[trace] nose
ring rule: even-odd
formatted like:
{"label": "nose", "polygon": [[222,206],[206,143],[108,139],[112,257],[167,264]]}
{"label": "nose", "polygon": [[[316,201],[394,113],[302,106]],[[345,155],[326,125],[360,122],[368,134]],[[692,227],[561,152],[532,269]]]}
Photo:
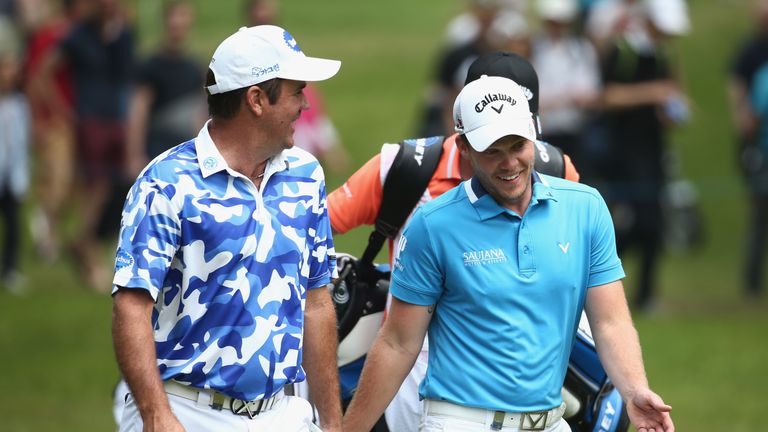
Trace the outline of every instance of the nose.
{"label": "nose", "polygon": [[303,91],[302,90],[301,99],[301,110],[304,111],[308,110],[310,108],[310,104],[308,99]]}
{"label": "nose", "polygon": [[507,170],[513,170],[517,168],[520,163],[519,156],[518,152],[510,151],[505,151],[499,165],[500,165],[500,168]]}

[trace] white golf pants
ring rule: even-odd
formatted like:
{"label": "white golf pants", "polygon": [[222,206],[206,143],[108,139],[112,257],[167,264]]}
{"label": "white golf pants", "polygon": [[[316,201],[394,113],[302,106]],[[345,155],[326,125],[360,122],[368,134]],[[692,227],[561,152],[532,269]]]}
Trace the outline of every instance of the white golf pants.
{"label": "white golf pants", "polygon": [[[225,431],[232,432],[264,432],[268,431],[301,432],[316,432],[322,430],[312,423],[312,408],[307,400],[294,396],[285,396],[271,409],[257,415],[252,419],[246,416],[236,415],[229,410],[216,410],[205,404],[169,394],[168,397],[172,410],[187,432]],[[142,432],[143,423],[135,402],[132,396],[128,396],[120,424],[120,432]]]}

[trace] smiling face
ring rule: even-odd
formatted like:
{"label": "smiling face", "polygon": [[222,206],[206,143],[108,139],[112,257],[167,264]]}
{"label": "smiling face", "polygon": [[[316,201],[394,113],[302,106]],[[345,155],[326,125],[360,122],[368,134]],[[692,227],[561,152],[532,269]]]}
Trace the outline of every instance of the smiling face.
{"label": "smiling face", "polygon": [[489,148],[482,152],[478,152],[471,148],[465,139],[459,138],[459,146],[462,156],[470,162],[474,175],[493,198],[502,206],[522,215],[526,210],[532,196],[532,173],[535,159],[533,142],[524,138],[513,135],[508,135],[494,142]]}
{"label": "smiling face", "polygon": [[277,152],[290,148],[294,145],[294,124],[304,110],[308,109],[309,105],[303,91],[306,85],[303,81],[284,80],[281,87],[279,96],[275,102],[269,105],[269,109],[265,113],[267,122],[265,124],[269,130],[270,136],[274,139],[277,146]]}

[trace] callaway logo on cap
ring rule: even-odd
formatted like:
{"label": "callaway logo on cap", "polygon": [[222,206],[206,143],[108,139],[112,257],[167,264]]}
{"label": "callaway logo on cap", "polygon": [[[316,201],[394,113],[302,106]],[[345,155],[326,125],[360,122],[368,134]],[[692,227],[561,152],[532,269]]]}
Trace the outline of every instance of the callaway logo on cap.
{"label": "callaway logo on cap", "polygon": [[478,79],[467,84],[458,95],[454,104],[454,109],[453,113],[456,132],[464,134],[473,148],[480,152],[484,151],[499,139],[509,135],[515,135],[535,142],[536,136],[533,119],[526,96],[520,86],[510,79],[499,77],[489,77],[484,75]]}
{"label": "callaway logo on cap", "polygon": [[218,94],[254,85],[275,78],[303,81],[321,81],[332,77],[339,71],[341,61],[310,57],[303,53],[294,37],[288,32],[280,27],[268,25],[249,27],[243,27],[223,41],[215,51],[209,66],[214,75],[216,84],[207,87],[210,94]]}
{"label": "callaway logo on cap", "polygon": [[[499,93],[501,94],[488,94],[484,96],[482,100],[475,105],[475,111],[479,113],[483,111],[485,107],[490,105],[492,109],[500,114],[503,109],[505,102],[511,105],[515,105],[516,101],[510,95]],[[493,103],[498,101],[502,103],[496,105],[496,106],[491,105]]]}

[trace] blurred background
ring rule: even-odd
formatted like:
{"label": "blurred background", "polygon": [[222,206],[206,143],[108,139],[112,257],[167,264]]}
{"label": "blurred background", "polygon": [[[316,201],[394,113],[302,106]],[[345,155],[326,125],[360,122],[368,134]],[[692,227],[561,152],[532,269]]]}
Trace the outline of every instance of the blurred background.
{"label": "blurred background", "polygon": [[[287,28],[308,55],[341,59],[340,74],[311,88],[314,109],[297,129],[303,144],[317,154],[326,169],[328,190],[333,190],[386,143],[445,131],[444,113],[473,56],[490,49],[513,49],[532,59],[541,80],[540,116],[545,137],[571,155],[585,182],[599,188],[611,206],[627,276],[625,284],[640,335],[651,386],[671,404],[678,431],[750,431],[763,429],[768,383],[768,303],[762,281],[764,234],[768,226],[768,182],[762,154],[768,154],[761,118],[768,94],[762,67],[768,53],[768,8],[752,0],[575,1],[553,0],[391,0],[386,2],[197,0],[174,2],[155,0],[0,0],[0,221],[3,256],[0,305],[0,431],[64,430],[69,431],[113,430],[111,395],[118,378],[110,337],[110,283],[121,205],[130,182],[150,159],[172,145],[195,136],[206,115],[201,80],[216,45],[242,25],[272,22]],[[360,256],[370,229],[362,228],[335,238],[337,250]]]}

